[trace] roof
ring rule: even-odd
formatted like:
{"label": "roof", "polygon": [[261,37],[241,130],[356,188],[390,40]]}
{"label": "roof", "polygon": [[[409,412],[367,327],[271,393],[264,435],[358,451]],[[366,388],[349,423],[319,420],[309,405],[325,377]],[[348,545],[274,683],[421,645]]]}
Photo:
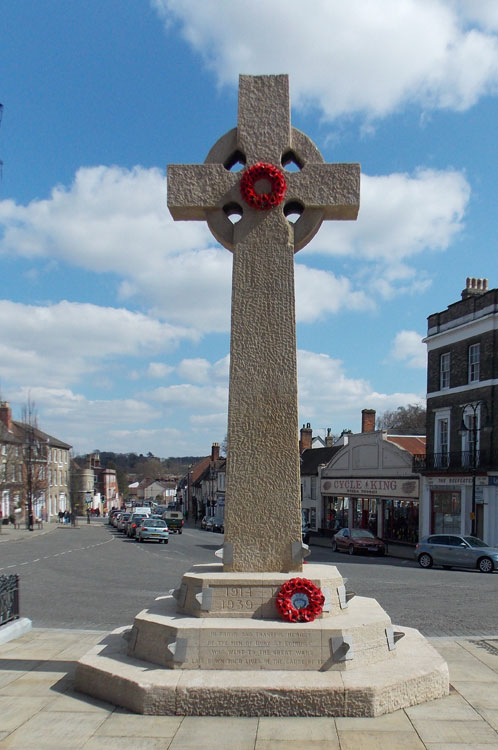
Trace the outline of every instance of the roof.
{"label": "roof", "polygon": [[321,448],[310,448],[305,450],[301,455],[301,475],[309,475],[318,474],[318,466],[322,464],[327,464],[338,451],[342,449],[343,445],[339,446],[333,446]]}
{"label": "roof", "polygon": [[397,445],[408,452],[412,455],[426,455],[426,436],[418,436],[408,435],[404,436],[392,435],[388,435],[387,440]]}
{"label": "roof", "polygon": [[[72,446],[46,433],[34,426],[33,428],[33,434],[36,439],[44,442],[50,446],[69,450]],[[13,431],[23,442],[26,438],[26,433],[30,426],[28,424],[12,420]]]}

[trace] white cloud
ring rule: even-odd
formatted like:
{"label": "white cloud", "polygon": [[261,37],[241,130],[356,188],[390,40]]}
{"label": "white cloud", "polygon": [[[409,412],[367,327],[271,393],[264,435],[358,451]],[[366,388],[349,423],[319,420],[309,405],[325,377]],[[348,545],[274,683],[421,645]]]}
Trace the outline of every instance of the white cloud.
{"label": "white cloud", "polygon": [[425,250],[445,250],[461,229],[464,214],[470,195],[470,187],[463,174],[454,170],[440,171],[420,168],[413,174],[396,173],[384,176],[371,176],[363,174],[361,180],[361,204],[358,219],[354,222],[325,222],[304,253],[317,252],[353,256],[370,261],[396,266],[399,262]]}
{"label": "white cloud", "polygon": [[426,346],[422,342],[423,336],[415,331],[403,330],[397,333],[391,347],[391,356],[395,359],[401,361],[405,361],[409,368],[425,369],[427,364],[427,357]]}
{"label": "white cloud", "polygon": [[68,385],[101,368],[103,363],[124,355],[132,357],[150,352],[159,353],[172,351],[182,338],[195,339],[195,335],[187,329],[160,322],[146,315],[119,308],[106,308],[87,303],[78,303],[63,301],[53,305],[42,306],[26,305],[0,299],[0,328],[2,332],[2,340],[0,344],[0,380],[33,386],[39,383],[55,387]]}
{"label": "white cloud", "polygon": [[298,262],[295,269],[296,317],[298,322],[312,322],[323,317],[328,314],[348,310],[368,310],[374,307],[373,301],[362,291],[353,291],[351,282],[345,277],[336,278],[331,272],[310,268]]}
{"label": "white cloud", "polygon": [[206,383],[210,381],[224,384],[228,384],[229,368],[229,355],[212,364],[207,359],[201,358],[196,358],[184,359],[178,364],[177,371],[179,376],[191,382],[198,383]]}
{"label": "white cloud", "polygon": [[57,186],[47,200],[34,200],[24,207],[10,200],[0,201],[0,223],[3,227],[3,236],[0,240],[0,253],[8,253],[35,260],[47,257],[64,261],[81,268],[99,273],[112,272],[123,279],[120,290],[122,299],[134,296],[146,301],[154,314],[199,330],[226,330],[229,323],[231,253],[217,247],[204,222],[174,222],[169,215],[166,203],[166,178],[160,170],[137,167],[131,170],[112,167],[79,168],[71,187]]}
{"label": "white cloud", "polygon": [[165,405],[190,409],[194,411],[219,410],[227,408],[228,400],[228,387],[218,386],[197,386],[187,383],[182,384],[160,387],[151,392],[147,395],[151,400]]}
{"label": "white cloud", "polygon": [[387,410],[419,402],[423,399],[419,394],[398,392],[392,393],[380,393],[375,391],[368,380],[361,378],[356,379],[348,378],[344,371],[343,362],[327,355],[299,349],[298,356],[299,405],[302,421],[315,422],[316,428],[331,427],[334,435],[346,427],[356,432],[360,430],[361,412],[362,408],[371,408],[381,413]]}
{"label": "white cloud", "polygon": [[147,371],[147,376],[151,378],[164,378],[172,372],[174,368],[171,366],[164,363],[156,362],[150,362]]}
{"label": "white cloud", "polygon": [[188,43],[202,55],[208,67],[214,71],[220,83],[235,84],[238,71],[254,74],[290,72],[294,100],[298,106],[318,105],[328,119],[358,113],[372,119],[382,117],[412,102],[425,109],[449,108],[460,111],[471,106],[481,97],[496,92],[498,80],[498,42],[492,32],[498,28],[496,7],[490,2],[470,0],[377,0],[367,3],[361,0],[310,0],[306,4],[286,0],[256,1],[250,4],[224,0],[151,0],[168,25],[177,20]]}
{"label": "white cloud", "polygon": [[[45,257],[55,258],[98,273],[111,272],[122,279],[120,289],[122,300],[133,297],[146,302],[153,316],[168,320],[178,326],[171,329],[171,339],[193,336],[187,326],[199,332],[227,331],[229,327],[231,275],[231,253],[216,247],[203,223],[183,221],[180,226],[169,219],[164,197],[164,177],[157,169],[80,168],[70,189],[56,188],[48,200],[34,201],[24,207],[9,201],[0,202],[0,221],[4,226],[4,235],[0,242],[0,252],[42,259],[47,273]],[[298,320],[309,322],[341,309],[364,310],[371,307],[370,296],[376,280],[376,292],[386,296],[412,289],[416,281],[406,265],[406,260],[428,249],[434,251],[444,250],[461,230],[470,190],[464,176],[458,171],[419,170],[412,175],[362,176],[361,207],[358,222],[324,222],[321,231],[301,254],[296,268]],[[355,288],[346,277],[335,277],[331,272],[307,268],[303,261],[314,253],[338,255],[361,259],[366,278],[357,273]],[[99,308],[93,307],[90,317],[100,316]],[[102,338],[103,326],[97,331],[96,342]],[[400,283],[400,274],[405,274],[405,283]]]}

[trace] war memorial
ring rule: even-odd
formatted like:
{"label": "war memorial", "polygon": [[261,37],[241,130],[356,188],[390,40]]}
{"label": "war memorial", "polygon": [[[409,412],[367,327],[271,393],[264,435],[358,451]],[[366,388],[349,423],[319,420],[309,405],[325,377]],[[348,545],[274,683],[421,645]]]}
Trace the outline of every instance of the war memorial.
{"label": "war memorial", "polygon": [[310,138],[291,126],[288,77],[284,76],[240,76],[237,126],[220,138],[202,164],[168,166],[168,205],[174,220],[205,220],[214,236],[233,256],[225,542],[216,562],[186,571],[176,590],[154,601],[128,625],[116,630],[78,661],[75,686],[80,691],[143,714],[267,716],[375,716],[449,694],[448,665],[417,630],[394,624],[375,599],[353,596],[335,565],[302,564],[309,548],[302,544],[299,466],[294,277],[294,254],[310,241],[325,220],[355,220],[359,211],[360,171],[359,164],[327,164]]}

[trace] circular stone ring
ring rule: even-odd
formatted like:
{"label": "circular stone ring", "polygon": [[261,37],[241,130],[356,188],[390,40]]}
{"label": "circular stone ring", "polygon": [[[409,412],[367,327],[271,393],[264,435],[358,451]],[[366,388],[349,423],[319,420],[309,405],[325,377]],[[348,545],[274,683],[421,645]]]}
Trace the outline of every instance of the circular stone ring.
{"label": "circular stone ring", "polygon": [[283,619],[292,622],[311,622],[317,617],[321,615],[325,599],[320,589],[308,579],[300,578],[293,578],[288,581],[281,587],[276,599],[276,606]]}
{"label": "circular stone ring", "polygon": [[[240,191],[243,198],[248,205],[259,210],[268,210],[278,205],[283,201],[287,187],[284,175],[278,168],[270,164],[259,162],[244,171],[240,183]],[[258,193],[255,188],[256,183],[261,180],[267,180],[271,186],[271,191],[264,193]]]}

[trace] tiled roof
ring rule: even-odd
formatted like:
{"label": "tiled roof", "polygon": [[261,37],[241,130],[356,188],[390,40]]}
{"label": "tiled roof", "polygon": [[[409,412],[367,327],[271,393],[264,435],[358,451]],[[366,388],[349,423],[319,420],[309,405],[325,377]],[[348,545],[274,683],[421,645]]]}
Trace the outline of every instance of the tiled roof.
{"label": "tiled roof", "polygon": [[388,435],[387,440],[397,445],[408,452],[413,455],[425,455],[426,451],[426,436],[416,436]]}
{"label": "tiled roof", "polygon": [[[52,447],[70,449],[72,446],[42,431],[38,427],[33,427],[33,432],[36,439],[44,442]],[[26,433],[29,426],[30,425],[12,420],[13,431],[21,440],[25,440]]]}
{"label": "tiled roof", "polygon": [[311,448],[304,451],[301,455],[301,475],[312,475],[318,473],[318,466],[321,464],[327,464],[331,459],[343,446],[330,446],[332,447],[318,448]]}

